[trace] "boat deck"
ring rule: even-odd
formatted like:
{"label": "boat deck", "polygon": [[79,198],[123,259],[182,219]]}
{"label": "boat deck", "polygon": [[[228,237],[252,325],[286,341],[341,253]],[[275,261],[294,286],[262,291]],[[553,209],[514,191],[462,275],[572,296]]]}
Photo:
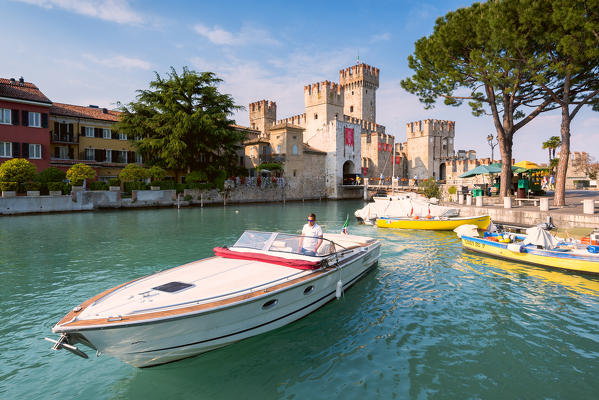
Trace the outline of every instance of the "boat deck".
{"label": "boat deck", "polygon": [[[106,318],[129,315],[133,315],[205,303],[259,290],[307,275],[314,272],[257,261],[214,257],[193,262],[136,280],[99,299],[83,310],[78,316],[78,320],[85,319]],[[178,282],[191,285],[172,292],[155,289],[172,282]]]}

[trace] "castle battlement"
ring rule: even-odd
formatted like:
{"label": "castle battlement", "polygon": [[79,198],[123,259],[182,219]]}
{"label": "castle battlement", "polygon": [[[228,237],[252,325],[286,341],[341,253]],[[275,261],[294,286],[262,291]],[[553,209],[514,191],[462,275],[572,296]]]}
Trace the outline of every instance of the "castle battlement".
{"label": "castle battlement", "polygon": [[342,95],[343,88],[337,83],[330,81],[326,80],[324,81],[315,83],[304,86],[304,92],[310,95],[316,93],[327,92],[325,93],[335,92]]}
{"label": "castle battlement", "polygon": [[270,112],[274,110],[276,113],[276,102],[262,99],[264,100],[253,102],[249,104],[249,108],[250,112],[257,112],[263,110],[266,112]]}
{"label": "castle battlement", "polygon": [[369,133],[385,133],[385,127],[381,125],[368,121],[354,117],[349,116],[344,114],[343,121],[353,123],[361,126],[362,130],[362,134]]}
{"label": "castle battlement", "polygon": [[455,121],[443,120],[428,119],[419,121],[406,123],[407,137],[432,136],[455,137]]}
{"label": "castle battlement", "polygon": [[375,67],[362,63],[340,70],[339,73],[339,79],[340,85],[344,87],[351,84],[359,82],[377,88],[379,87],[379,69]]}
{"label": "castle battlement", "polygon": [[282,119],[277,121],[273,123],[273,125],[286,124],[298,126],[305,127],[306,121],[306,112],[301,114]]}

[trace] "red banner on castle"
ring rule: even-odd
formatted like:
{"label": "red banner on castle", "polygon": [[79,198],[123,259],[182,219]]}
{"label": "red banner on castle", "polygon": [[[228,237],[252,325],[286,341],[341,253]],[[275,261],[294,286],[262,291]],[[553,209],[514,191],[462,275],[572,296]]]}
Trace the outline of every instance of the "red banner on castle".
{"label": "red banner on castle", "polygon": [[345,145],[353,147],[354,145],[354,129],[352,128],[345,128]]}

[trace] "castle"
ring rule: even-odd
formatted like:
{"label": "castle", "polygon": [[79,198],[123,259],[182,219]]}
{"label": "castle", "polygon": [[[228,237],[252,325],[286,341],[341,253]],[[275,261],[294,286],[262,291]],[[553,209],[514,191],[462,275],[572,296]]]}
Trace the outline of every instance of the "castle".
{"label": "castle", "polygon": [[267,161],[284,161],[284,176],[302,176],[306,179],[322,178],[328,198],[352,197],[351,186],[358,175],[376,180],[393,176],[405,179],[434,177],[438,179],[445,179],[449,172],[454,172],[456,159],[454,149],[455,121],[429,120],[407,123],[407,142],[396,143],[395,138],[385,133],[385,127],[376,123],[376,92],[379,87],[379,68],[362,63],[339,70],[339,82],[323,81],[304,86],[304,98],[305,112],[278,120],[276,101],[261,100],[249,104],[250,128],[258,133],[246,145],[247,167],[256,167],[259,163]]}

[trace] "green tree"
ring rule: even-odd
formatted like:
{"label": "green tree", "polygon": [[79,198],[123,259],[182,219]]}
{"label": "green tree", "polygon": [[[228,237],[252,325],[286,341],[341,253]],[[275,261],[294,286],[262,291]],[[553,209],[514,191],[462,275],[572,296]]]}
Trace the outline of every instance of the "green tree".
{"label": "green tree", "polygon": [[67,170],[66,177],[71,183],[74,186],[81,186],[84,180],[90,180],[96,178],[96,171],[88,165],[80,163],[75,164]]}
{"label": "green tree", "polygon": [[419,39],[415,44],[415,51],[408,59],[410,68],[416,72],[411,78],[403,80],[401,86],[409,92],[417,94],[427,109],[432,107],[440,97],[449,106],[461,106],[466,99],[474,116],[491,115],[497,134],[502,161],[500,196],[510,195],[512,174],[511,170],[512,150],[514,134],[541,113],[550,109],[551,100],[535,84],[538,75],[542,69],[542,63],[537,63],[534,55],[537,50],[527,36],[526,28],[521,25],[517,17],[518,12],[510,2],[495,1],[481,4],[477,3],[457,10],[437,19],[433,32],[430,36]]}
{"label": "green tree", "polygon": [[163,180],[166,175],[166,171],[162,168],[156,165],[153,166],[147,169],[147,176],[153,180]]}
{"label": "green tree", "polygon": [[570,153],[570,126],[573,119],[584,105],[594,105],[599,108],[599,19],[599,0],[511,0],[514,9],[523,8],[521,23],[530,29],[538,51],[535,55],[538,62],[544,66],[542,77],[537,80],[537,84],[561,110],[560,138],[553,142],[548,149],[553,149],[555,159],[555,143],[559,141],[560,153],[557,169],[554,205],[565,206],[565,184]]}
{"label": "green tree", "polygon": [[11,182],[24,183],[33,180],[36,174],[36,167],[30,162],[25,159],[19,158],[15,158],[4,162],[0,166],[0,182]]}
{"label": "green tree", "polygon": [[37,179],[40,183],[58,182],[62,182],[66,176],[66,172],[58,168],[54,167],[49,167],[38,174]]}
{"label": "green tree", "polygon": [[218,175],[217,170],[227,168],[236,164],[236,152],[245,135],[231,126],[235,123],[231,118],[233,112],[243,108],[234,104],[232,96],[218,92],[217,85],[222,81],[210,72],[196,72],[184,67],[180,75],[172,68],[164,79],[157,73],[148,90],[139,90],[136,100],[121,108],[122,113],[121,120],[115,128],[133,138],[135,145],[146,161],[150,164],[180,171],[202,170],[211,175]]}
{"label": "green tree", "polygon": [[148,177],[148,171],[140,165],[136,164],[128,164],[118,175],[119,179],[124,182],[139,182]]}
{"label": "green tree", "polygon": [[552,136],[546,141],[542,143],[542,148],[548,150],[548,163],[551,163],[552,160],[555,159],[555,153],[557,148],[561,145],[561,141],[559,136]]}

